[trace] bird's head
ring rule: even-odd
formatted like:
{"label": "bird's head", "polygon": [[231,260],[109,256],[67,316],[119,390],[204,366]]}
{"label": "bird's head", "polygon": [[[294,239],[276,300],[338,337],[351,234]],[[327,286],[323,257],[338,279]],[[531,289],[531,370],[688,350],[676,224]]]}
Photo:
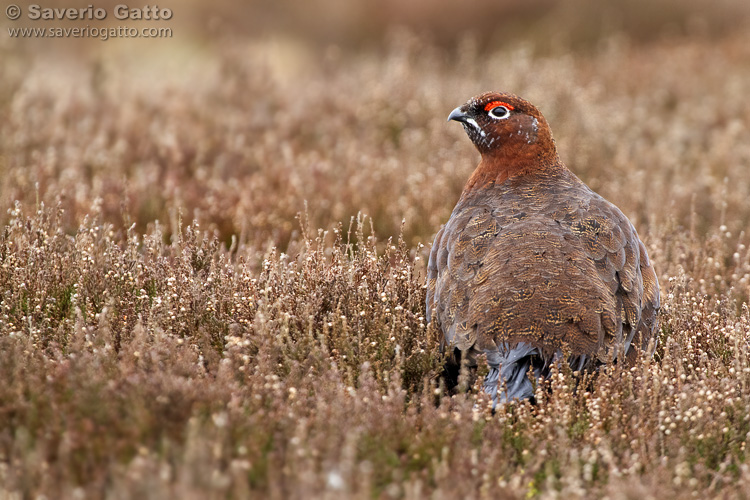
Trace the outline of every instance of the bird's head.
{"label": "bird's head", "polygon": [[464,104],[456,108],[450,113],[448,120],[460,121],[469,137],[483,157],[503,157],[509,159],[547,161],[554,161],[557,157],[556,148],[548,124],[537,108],[527,101],[509,93],[487,92],[472,98]]}

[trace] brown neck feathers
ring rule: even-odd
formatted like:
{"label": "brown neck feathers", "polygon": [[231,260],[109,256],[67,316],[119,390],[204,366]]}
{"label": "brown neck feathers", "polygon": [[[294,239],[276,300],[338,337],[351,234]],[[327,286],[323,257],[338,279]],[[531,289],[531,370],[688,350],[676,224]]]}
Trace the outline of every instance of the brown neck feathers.
{"label": "brown neck feathers", "polygon": [[468,180],[464,188],[464,193],[484,187],[489,184],[500,185],[511,177],[537,174],[563,167],[552,138],[541,136],[539,141],[532,144],[516,141],[512,142],[482,153],[481,161]]}

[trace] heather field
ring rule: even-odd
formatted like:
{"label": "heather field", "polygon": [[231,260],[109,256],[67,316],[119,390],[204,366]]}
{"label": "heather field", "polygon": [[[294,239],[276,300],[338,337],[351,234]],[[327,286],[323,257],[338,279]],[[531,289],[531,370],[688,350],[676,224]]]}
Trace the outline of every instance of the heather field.
{"label": "heather field", "polygon": [[[705,18],[692,12],[657,29],[627,16],[643,2],[630,1],[610,34],[591,30],[591,19],[557,16],[571,30],[550,41],[541,24],[503,40],[482,24],[482,31],[455,33],[434,19],[430,31],[403,12],[373,16],[373,32],[322,31],[295,18],[273,35],[244,36],[236,27],[221,36],[210,30],[189,36],[176,21],[174,39],[86,41],[13,40],[0,31],[0,499],[251,498],[287,499],[609,498],[613,499],[748,498],[750,494],[750,140],[750,25],[744,3],[718,2]],[[566,165],[633,220],[656,268],[662,291],[661,329],[655,355],[631,367],[613,366],[595,376],[562,370],[537,389],[538,404],[511,404],[492,412],[487,397],[466,380],[450,395],[440,378],[439,334],[424,318],[426,263],[433,235],[447,219],[479,157],[459,125],[445,122],[448,112],[474,94],[491,89],[511,91],[532,100],[547,117]],[[501,1],[507,19],[526,19],[554,2],[529,2],[528,12]],[[654,8],[643,20],[674,16]]]}

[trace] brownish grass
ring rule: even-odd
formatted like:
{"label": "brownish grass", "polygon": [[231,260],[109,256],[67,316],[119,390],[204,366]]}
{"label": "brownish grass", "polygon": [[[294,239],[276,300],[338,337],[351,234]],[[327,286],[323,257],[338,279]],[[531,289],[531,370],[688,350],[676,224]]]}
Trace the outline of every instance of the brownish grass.
{"label": "brownish grass", "polygon": [[[672,39],[643,47],[613,36],[583,54],[541,55],[526,45],[484,53],[469,39],[449,53],[406,32],[396,31],[385,48],[352,54],[332,47],[322,52],[281,38],[271,42],[228,42],[189,59],[167,77],[157,68],[169,58],[157,52],[135,62],[113,51],[89,63],[84,59],[20,61],[6,53],[0,85],[0,496],[11,498],[464,498],[598,497],[629,498],[743,497],[750,489],[750,339],[748,225],[750,221],[750,36],[741,33],[718,40]],[[539,405],[514,404],[490,413],[487,398],[476,389],[448,397],[439,382],[438,334],[424,320],[425,260],[432,236],[448,216],[478,157],[460,127],[444,123],[449,111],[470,96],[487,89],[510,90],[535,102],[549,119],[565,162],[585,181],[624,210],[639,230],[660,277],[664,307],[657,355],[629,369],[614,367],[592,378],[564,371],[538,390]]]}

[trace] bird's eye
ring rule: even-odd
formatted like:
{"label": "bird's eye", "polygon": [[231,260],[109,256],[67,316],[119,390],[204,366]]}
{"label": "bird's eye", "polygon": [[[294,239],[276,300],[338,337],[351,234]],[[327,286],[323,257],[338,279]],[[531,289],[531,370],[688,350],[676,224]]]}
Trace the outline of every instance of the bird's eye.
{"label": "bird's eye", "polygon": [[499,105],[489,109],[488,113],[492,118],[497,119],[504,119],[508,118],[510,114],[510,110],[506,107],[501,105]]}

